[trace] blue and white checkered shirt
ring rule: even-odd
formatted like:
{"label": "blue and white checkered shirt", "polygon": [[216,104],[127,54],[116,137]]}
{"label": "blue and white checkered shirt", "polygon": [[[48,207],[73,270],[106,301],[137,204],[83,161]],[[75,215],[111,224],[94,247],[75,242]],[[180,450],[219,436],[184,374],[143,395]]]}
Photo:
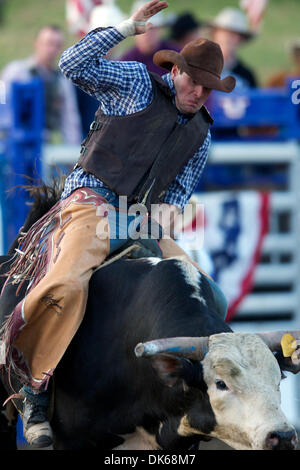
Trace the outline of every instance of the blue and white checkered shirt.
{"label": "blue and white checkered shirt", "polygon": [[[125,38],[114,28],[103,29],[97,28],[89,33],[79,42],[65,51],[62,55],[59,65],[65,76],[87,93],[97,99],[105,115],[129,115],[145,109],[152,101],[154,95],[151,80],[145,65],[138,62],[128,62],[108,60],[105,56],[111,49]],[[189,200],[199,180],[207,159],[211,136],[209,130],[208,134],[203,144],[183,168],[166,191],[163,202],[179,206],[182,211]],[[74,170],[66,179],[62,198],[69,196],[74,189],[85,186],[93,188],[105,187],[104,183],[96,177],[79,167]],[[174,96],[174,103],[176,92],[169,73],[162,77],[170,88]],[[178,111],[178,122],[183,123],[187,122],[188,118]]]}

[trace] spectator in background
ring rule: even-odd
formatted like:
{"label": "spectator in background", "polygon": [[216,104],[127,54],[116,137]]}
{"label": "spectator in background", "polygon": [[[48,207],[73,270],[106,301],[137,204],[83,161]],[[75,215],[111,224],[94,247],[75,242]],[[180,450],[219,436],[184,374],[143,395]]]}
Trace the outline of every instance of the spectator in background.
{"label": "spectator in background", "polygon": [[201,29],[202,23],[195,18],[191,13],[185,12],[187,13],[183,13],[177,17],[171,26],[171,30],[170,39],[177,45],[179,49],[183,48],[187,43],[201,36]]}
{"label": "spectator in background", "polygon": [[256,87],[258,86],[255,74],[251,68],[243,63],[238,56],[238,52],[241,46],[253,39],[255,35],[249,28],[246,14],[240,10],[235,8],[226,8],[221,11],[210,25],[211,39],[219,44],[222,50],[224,58],[224,65],[223,72],[224,76],[229,73],[236,78],[236,90],[241,91],[244,89]]}
{"label": "spectator in background", "polygon": [[249,24],[250,22],[251,29],[257,33],[261,27],[262,21],[268,4],[268,0],[240,0],[240,7],[245,10],[249,19]]}
{"label": "spectator in background", "polygon": [[60,71],[57,65],[57,60],[63,49],[64,43],[64,35],[62,30],[58,26],[52,25],[47,25],[41,29],[38,33],[34,43],[34,56],[25,59],[13,61],[4,68],[1,75],[1,79],[5,82],[8,92],[8,99],[9,101],[10,87],[12,82],[24,82],[36,77],[40,78],[44,84],[45,102],[45,133],[44,138],[46,142],[59,142],[76,145],[80,143],[82,137],[81,130],[80,121],[74,87],[63,75]]}
{"label": "spectator in background", "polygon": [[[151,24],[154,26],[145,33],[134,37],[135,45],[119,58],[118,60],[125,61],[137,61],[146,65],[148,71],[163,75],[166,73],[164,69],[153,63],[153,56],[158,50],[167,49],[171,49],[180,53],[181,47],[170,41],[163,38],[164,29],[168,24],[162,11],[151,18]],[[132,7],[132,12],[136,11],[139,7],[148,2],[138,0]]]}
{"label": "spectator in background", "polygon": [[[208,29],[212,40],[220,45],[224,59],[224,65],[221,79],[228,73],[236,78],[236,85],[235,90],[242,93],[250,89],[256,88],[258,85],[255,75],[251,68],[244,64],[239,57],[239,51],[242,46],[255,37],[255,35],[250,29],[247,14],[237,8],[227,7],[220,12],[215,18],[212,23],[208,24]],[[228,165],[224,164],[219,164],[208,171],[206,181],[199,184],[205,185],[209,179],[210,176],[214,182],[222,182],[223,186],[231,187],[243,185],[248,181],[248,175],[246,175],[244,165],[235,165],[228,169]],[[227,124],[223,127],[219,126],[212,129],[212,135],[214,140],[235,140],[240,138],[242,132],[244,136],[252,135],[252,130],[247,127]],[[222,98],[222,102],[218,101],[217,92],[213,91],[206,103],[209,110],[214,117],[216,107],[228,107],[235,112],[244,108],[247,99],[240,97],[238,101],[231,101],[231,98],[227,99]],[[207,190],[204,185],[200,190]]]}
{"label": "spectator in background", "polygon": [[[89,26],[89,30],[88,32],[99,27],[105,28],[110,27],[114,27],[121,23],[126,17],[125,13],[116,5],[114,4],[114,0],[103,0],[103,3],[94,7],[93,8],[90,13]],[[106,57],[111,60],[119,55],[118,51],[118,47],[113,47],[108,53]]]}
{"label": "spectator in background", "polygon": [[73,35],[75,35],[80,39],[89,32],[90,28],[90,20],[91,14],[95,7],[104,4],[111,3],[115,0],[65,0],[66,12],[66,21],[69,32]]}
{"label": "spectator in background", "polygon": [[276,88],[282,88],[286,86],[288,81],[293,79],[300,78],[300,40],[295,40],[290,45],[289,51],[291,58],[293,64],[289,70],[283,70],[278,72],[271,76],[267,82],[267,87]]}

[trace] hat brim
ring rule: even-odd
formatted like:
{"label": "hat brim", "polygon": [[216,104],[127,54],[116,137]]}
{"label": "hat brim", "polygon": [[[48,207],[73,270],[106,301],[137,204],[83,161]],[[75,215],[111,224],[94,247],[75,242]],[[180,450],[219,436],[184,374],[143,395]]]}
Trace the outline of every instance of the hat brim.
{"label": "hat brim", "polygon": [[175,51],[171,50],[160,50],[154,54],[153,59],[153,63],[171,72],[173,65],[177,65],[179,69],[183,71],[189,75],[195,82],[207,88],[225,92],[228,93],[232,91],[235,87],[236,81],[234,77],[228,76],[223,79],[221,79],[214,74],[202,69],[198,67],[192,66],[188,64],[183,56]]}

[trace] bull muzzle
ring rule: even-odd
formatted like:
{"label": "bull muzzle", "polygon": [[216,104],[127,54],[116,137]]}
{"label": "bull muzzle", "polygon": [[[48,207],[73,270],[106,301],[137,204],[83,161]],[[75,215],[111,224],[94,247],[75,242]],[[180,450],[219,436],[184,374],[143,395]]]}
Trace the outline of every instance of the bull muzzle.
{"label": "bull muzzle", "polygon": [[265,450],[295,450],[298,442],[296,433],[293,429],[289,431],[278,431],[270,432],[267,436],[265,443]]}

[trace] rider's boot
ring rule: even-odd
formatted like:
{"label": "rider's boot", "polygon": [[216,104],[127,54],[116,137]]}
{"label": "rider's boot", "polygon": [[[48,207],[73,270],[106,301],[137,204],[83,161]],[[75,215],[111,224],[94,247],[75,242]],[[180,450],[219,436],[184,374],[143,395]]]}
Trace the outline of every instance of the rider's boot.
{"label": "rider's boot", "polygon": [[25,438],[30,445],[36,448],[44,448],[52,446],[53,440],[51,427],[49,421],[48,413],[49,407],[49,392],[42,392],[38,394],[33,393],[29,387],[25,386],[22,389],[22,393],[25,397],[23,404],[23,433]]}

